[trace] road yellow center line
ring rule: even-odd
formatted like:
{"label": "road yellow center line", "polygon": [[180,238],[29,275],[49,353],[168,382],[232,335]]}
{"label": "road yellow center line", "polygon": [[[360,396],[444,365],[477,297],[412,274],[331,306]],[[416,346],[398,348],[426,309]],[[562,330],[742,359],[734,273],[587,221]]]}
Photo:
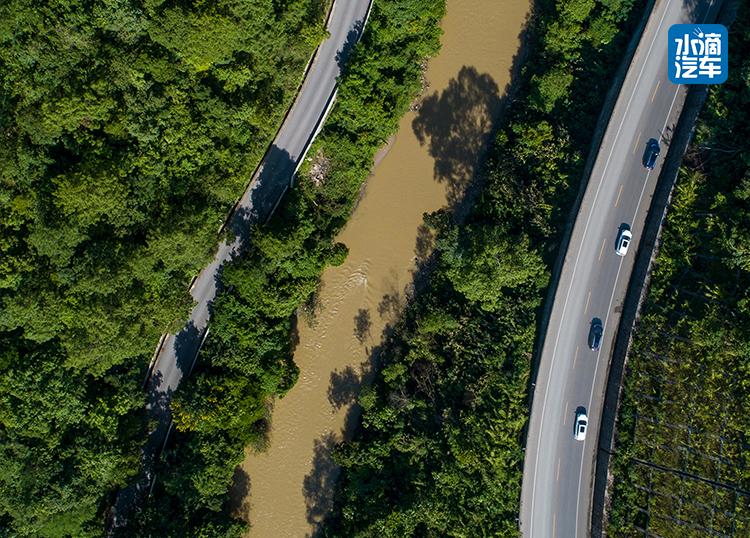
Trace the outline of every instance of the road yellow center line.
{"label": "road yellow center line", "polygon": [[579,352],[579,346],[577,346],[576,351],[574,356],[574,360],[573,367],[575,369]]}
{"label": "road yellow center line", "polygon": [[659,88],[661,81],[661,79],[660,78],[657,82],[657,84],[651,98],[651,102],[653,103],[656,94]]}
{"label": "road yellow center line", "polygon": [[587,313],[590,301],[591,295],[591,290],[589,290],[588,294],[585,308],[584,313]]}
{"label": "road yellow center line", "polygon": [[641,136],[642,132],[641,130],[635,140],[633,151],[632,153],[635,154],[640,144]]}
{"label": "road yellow center line", "polygon": [[559,481],[560,467],[561,463],[561,459],[559,458],[558,458],[556,474],[556,481]]}
{"label": "road yellow center line", "polygon": [[606,239],[604,239],[601,247],[598,259],[600,262],[606,243]]}
{"label": "road yellow center line", "polygon": [[621,195],[623,190],[624,184],[621,184],[619,189],[616,201],[614,205],[614,207],[618,207]]}

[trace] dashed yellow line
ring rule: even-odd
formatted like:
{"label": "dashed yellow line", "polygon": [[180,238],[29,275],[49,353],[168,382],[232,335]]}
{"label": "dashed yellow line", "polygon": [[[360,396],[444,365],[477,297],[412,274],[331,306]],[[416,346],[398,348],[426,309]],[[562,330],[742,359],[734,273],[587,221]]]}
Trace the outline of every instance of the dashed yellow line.
{"label": "dashed yellow line", "polygon": [[601,247],[598,259],[600,262],[606,243],[606,239],[604,239]]}
{"label": "dashed yellow line", "polygon": [[661,79],[660,78],[657,82],[657,84],[651,98],[651,102],[653,103],[656,94],[659,88],[661,81]]}
{"label": "dashed yellow line", "polygon": [[642,131],[641,130],[635,140],[633,151],[632,153],[635,154],[640,144]]}
{"label": "dashed yellow line", "polygon": [[621,184],[619,189],[616,201],[614,205],[614,207],[618,207],[621,195],[623,190],[624,184]]}
{"label": "dashed yellow line", "polygon": [[590,301],[591,295],[591,290],[589,290],[588,294],[585,308],[584,313],[587,313]]}

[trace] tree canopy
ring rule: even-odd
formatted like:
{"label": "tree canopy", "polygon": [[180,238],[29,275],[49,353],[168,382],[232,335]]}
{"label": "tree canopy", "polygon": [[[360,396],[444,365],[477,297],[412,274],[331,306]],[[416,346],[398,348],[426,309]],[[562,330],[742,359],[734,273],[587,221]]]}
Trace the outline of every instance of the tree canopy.
{"label": "tree canopy", "polygon": [[36,2],[10,0],[0,3],[0,351],[0,450],[4,464],[0,476],[0,527],[15,536],[101,536],[109,495],[140,470],[139,450],[145,439],[143,374],[161,333],[182,324],[192,306],[187,284],[211,256],[219,226],[246,185],[293,98],[312,51],[322,37],[328,4],[322,0],[218,0],[213,2],[41,0]]}

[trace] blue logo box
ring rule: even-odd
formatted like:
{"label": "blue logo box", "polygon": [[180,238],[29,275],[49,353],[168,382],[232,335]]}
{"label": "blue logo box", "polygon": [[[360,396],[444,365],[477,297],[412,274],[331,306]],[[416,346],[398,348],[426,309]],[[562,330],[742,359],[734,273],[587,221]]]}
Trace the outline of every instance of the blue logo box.
{"label": "blue logo box", "polygon": [[671,82],[675,84],[719,84],[725,82],[728,76],[728,36],[726,26],[718,24],[675,24],[670,27],[668,34],[668,75]]}

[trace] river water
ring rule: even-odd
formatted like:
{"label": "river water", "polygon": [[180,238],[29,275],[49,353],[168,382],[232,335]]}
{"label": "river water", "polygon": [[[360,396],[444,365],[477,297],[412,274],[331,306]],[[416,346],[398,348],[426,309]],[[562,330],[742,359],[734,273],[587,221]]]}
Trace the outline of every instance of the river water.
{"label": "river water", "polygon": [[349,246],[349,256],[342,266],[325,270],[315,312],[299,318],[299,343],[293,356],[300,369],[299,383],[282,399],[275,402],[268,452],[248,455],[238,471],[234,497],[237,512],[251,522],[251,537],[273,538],[310,536],[330,506],[336,471],[330,457],[331,447],[351,430],[347,423],[356,423],[356,413],[350,413],[357,390],[386,329],[392,323],[408,296],[417,260],[429,252],[429,238],[420,230],[423,214],[457,202],[480,159],[494,121],[499,113],[530,5],[529,0],[448,0],[440,54],[429,62],[426,76],[429,86],[417,111],[407,113],[388,149],[381,152],[358,207],[337,239]]}

